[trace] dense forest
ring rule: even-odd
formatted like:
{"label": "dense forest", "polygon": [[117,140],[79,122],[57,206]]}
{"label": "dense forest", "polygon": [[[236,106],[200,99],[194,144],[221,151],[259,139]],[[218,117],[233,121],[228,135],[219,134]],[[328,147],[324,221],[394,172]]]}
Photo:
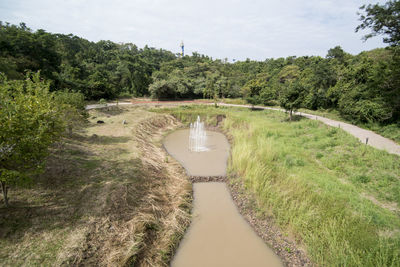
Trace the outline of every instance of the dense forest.
{"label": "dense forest", "polygon": [[384,5],[372,5],[360,7],[366,13],[359,18],[362,22],[356,31],[371,27],[374,31],[365,37],[366,39],[378,34],[385,35],[384,41],[391,46],[363,52],[357,55],[348,54],[339,46],[329,49],[325,57],[315,56],[290,57],[255,61],[249,59],[233,63],[194,53],[190,56],[181,57],[165,50],[146,47],[141,49],[132,43],[120,44],[109,41],[92,42],[73,35],[53,34],[42,30],[32,31],[23,22],[18,26],[0,22],[0,71],[10,80],[24,79],[26,71],[40,72],[41,77],[50,82],[50,89],[54,91],[65,90],[82,93],[87,100],[112,99],[123,95],[136,96],[149,96],[159,99],[228,98],[243,98],[252,104],[279,105],[290,111],[300,108],[313,109],[333,109],[338,111],[342,117],[354,122],[363,123],[374,122],[384,124],[400,122],[400,60],[397,12],[400,3],[390,1]]}
{"label": "dense forest", "polygon": [[152,76],[153,82],[148,89],[153,97],[162,98],[235,97],[243,97],[251,104],[276,105],[281,105],[289,110],[301,107],[314,110],[332,108],[337,109],[343,116],[355,121],[366,122],[372,121],[381,122],[392,122],[398,120],[400,113],[399,68],[398,60],[394,60],[395,50],[391,48],[373,50],[353,56],[343,51],[342,47],[338,46],[329,50],[325,58],[317,56],[293,57],[270,59],[261,62],[248,60],[232,64],[218,60],[214,60],[194,54],[190,57],[179,58],[169,62],[162,63],[160,70],[155,71]]}
{"label": "dense forest", "polygon": [[0,28],[0,72],[4,73],[9,79],[23,79],[26,71],[40,71],[42,77],[51,81],[51,90],[61,90],[68,89],[83,93],[87,100],[105,98],[110,99],[126,93],[138,96],[147,95],[148,87],[152,80],[151,75],[154,70],[158,70],[163,62],[175,59],[175,55],[168,51],[145,47],[139,50],[135,44],[119,44],[109,41],[100,41],[95,43],[73,35],[53,34],[42,30],[38,30],[34,32],[22,22],[19,26],[1,23]]}

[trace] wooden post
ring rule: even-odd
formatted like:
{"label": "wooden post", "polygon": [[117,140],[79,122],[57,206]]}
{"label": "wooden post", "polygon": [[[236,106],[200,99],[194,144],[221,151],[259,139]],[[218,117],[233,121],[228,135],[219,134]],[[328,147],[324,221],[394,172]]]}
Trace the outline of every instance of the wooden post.
{"label": "wooden post", "polygon": [[368,144],[368,142],[369,138],[367,136],[366,140],[366,144]]}

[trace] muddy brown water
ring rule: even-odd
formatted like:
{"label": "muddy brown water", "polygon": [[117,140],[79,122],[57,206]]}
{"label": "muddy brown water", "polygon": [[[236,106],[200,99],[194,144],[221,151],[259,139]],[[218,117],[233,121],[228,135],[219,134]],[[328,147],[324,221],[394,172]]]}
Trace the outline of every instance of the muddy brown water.
{"label": "muddy brown water", "polygon": [[221,267],[248,266],[256,267],[261,266],[283,266],[280,260],[274,253],[255,233],[245,220],[241,216],[232,200],[228,189],[225,183],[213,182],[207,183],[196,183],[193,185],[194,189],[194,200],[193,217],[192,222],[171,264],[172,267],[192,267],[217,266]]}
{"label": "muddy brown water", "polygon": [[[274,253],[253,230],[240,214],[232,199],[226,184],[218,182],[211,182],[207,183],[193,183],[194,198],[192,222],[180,245],[174,258],[171,263],[171,267],[209,267],[216,266],[220,267],[249,266],[283,266],[279,258]],[[207,131],[207,146],[210,151],[202,152],[189,152],[189,130],[178,130],[165,138],[164,146],[169,153],[183,165],[189,175],[198,176],[219,176],[226,175],[226,168],[229,155],[229,143],[224,135],[217,132]]]}
{"label": "muddy brown water", "polygon": [[181,130],[177,130],[166,137],[164,141],[164,146],[170,155],[180,162],[190,176],[226,176],[226,168],[230,147],[226,138],[222,133],[211,131],[206,131],[207,139],[206,147],[210,150],[202,152],[193,152],[189,150],[189,129],[185,129]]}

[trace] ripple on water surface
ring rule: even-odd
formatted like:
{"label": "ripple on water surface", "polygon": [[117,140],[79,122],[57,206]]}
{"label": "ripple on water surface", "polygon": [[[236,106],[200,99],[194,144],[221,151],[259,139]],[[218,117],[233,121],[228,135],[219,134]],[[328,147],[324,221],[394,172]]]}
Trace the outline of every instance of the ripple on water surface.
{"label": "ripple on water surface", "polygon": [[210,131],[206,131],[207,141],[206,143],[207,151],[199,152],[193,152],[189,150],[189,129],[185,129],[176,131],[167,136],[164,141],[164,146],[170,155],[180,162],[190,176],[226,176],[226,168],[230,146],[225,136],[221,133]]}

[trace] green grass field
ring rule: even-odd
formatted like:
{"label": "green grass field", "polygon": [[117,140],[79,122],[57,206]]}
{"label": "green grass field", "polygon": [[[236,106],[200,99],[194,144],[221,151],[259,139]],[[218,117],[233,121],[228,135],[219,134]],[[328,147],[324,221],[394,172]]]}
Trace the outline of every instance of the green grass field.
{"label": "green grass field", "polygon": [[309,256],[316,264],[324,266],[400,266],[400,157],[363,145],[354,137],[339,129],[329,127],[319,122],[301,118],[293,122],[287,122],[285,113],[272,111],[252,111],[245,109],[207,107],[203,106],[184,106],[179,108],[166,110],[182,121],[187,123],[194,120],[198,114],[210,125],[216,124],[216,114],[226,114],[223,129],[232,139],[232,155],[229,166],[230,176],[242,179],[248,192],[256,194],[258,210],[267,215],[272,215],[276,222],[287,235],[292,237],[300,244],[305,247]]}
{"label": "green grass field", "polygon": [[[377,123],[356,123],[355,125],[365,129],[371,130],[377,133],[398,143],[400,143],[400,125],[398,124],[381,125]],[[345,122],[353,124],[355,123],[342,117],[337,110],[332,109],[320,110],[311,110],[302,108],[297,111],[306,113],[325,117],[331,119]],[[228,104],[236,104],[249,105],[245,99],[239,98],[224,98],[219,101]],[[270,106],[276,108],[281,108],[278,106]]]}

